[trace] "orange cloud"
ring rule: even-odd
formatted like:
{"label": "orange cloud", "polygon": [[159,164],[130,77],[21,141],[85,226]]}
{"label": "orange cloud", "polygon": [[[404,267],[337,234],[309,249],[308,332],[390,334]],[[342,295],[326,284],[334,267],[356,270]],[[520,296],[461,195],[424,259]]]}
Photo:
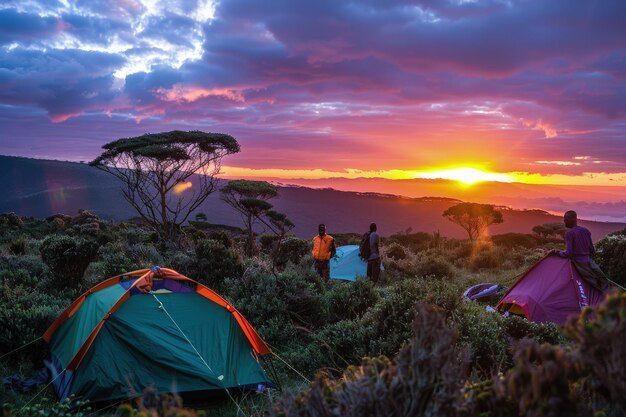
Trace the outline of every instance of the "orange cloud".
{"label": "orange cloud", "polygon": [[543,119],[539,119],[535,121],[523,121],[524,125],[533,129],[534,130],[540,130],[544,132],[545,138],[553,138],[558,136],[556,129],[552,127],[549,123],[541,121]]}
{"label": "orange cloud", "polygon": [[224,88],[217,88],[209,89],[191,86],[185,86],[178,84],[169,89],[160,88],[155,91],[161,100],[172,102],[186,102],[191,103],[203,98],[212,97],[220,97],[237,102],[244,102],[245,100],[241,91],[239,90]]}

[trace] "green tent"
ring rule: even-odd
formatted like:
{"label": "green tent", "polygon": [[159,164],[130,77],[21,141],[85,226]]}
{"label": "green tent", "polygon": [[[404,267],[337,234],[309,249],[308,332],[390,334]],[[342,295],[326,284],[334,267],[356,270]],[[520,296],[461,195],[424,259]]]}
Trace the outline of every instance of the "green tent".
{"label": "green tent", "polygon": [[206,287],[170,269],[156,268],[152,270],[141,270],[111,278],[93,287],[70,305],[44,334],[44,339],[49,342],[52,360],[49,366],[52,371],[55,390],[60,400],[72,395],[91,401],[115,400],[140,395],[146,387],[153,387],[159,392],[193,392],[256,389],[260,385],[270,386],[271,382],[259,363],[259,357],[272,352],[244,317],[224,299]]}

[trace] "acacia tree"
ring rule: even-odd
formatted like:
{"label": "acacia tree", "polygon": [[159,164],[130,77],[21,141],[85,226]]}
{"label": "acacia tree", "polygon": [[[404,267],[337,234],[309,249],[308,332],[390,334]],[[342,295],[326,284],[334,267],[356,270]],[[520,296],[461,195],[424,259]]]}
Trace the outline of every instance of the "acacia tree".
{"label": "acacia tree", "polygon": [[447,209],[443,212],[443,216],[449,220],[465,229],[471,241],[475,240],[482,235],[489,225],[494,224],[498,224],[503,222],[503,217],[501,212],[497,211],[493,205],[472,203],[461,203]]}
{"label": "acacia tree", "polygon": [[231,180],[228,184],[220,189],[222,200],[239,212],[244,222],[244,226],[248,235],[246,247],[246,252],[250,257],[256,253],[256,247],[253,228],[255,222],[265,216],[267,212],[271,210],[273,206],[267,200],[277,196],[278,192],[275,186],[265,181],[239,180]]}
{"label": "acacia tree", "polygon": [[120,139],[103,146],[104,152],[89,164],[113,175],[123,182],[123,196],[139,214],[158,234],[163,241],[172,240],[183,223],[187,220],[189,216],[216,188],[217,180],[214,176],[219,172],[221,160],[224,156],[239,152],[240,148],[238,142],[230,135],[218,133],[207,133],[199,131],[172,131],[153,134],[147,134],[137,137]]}

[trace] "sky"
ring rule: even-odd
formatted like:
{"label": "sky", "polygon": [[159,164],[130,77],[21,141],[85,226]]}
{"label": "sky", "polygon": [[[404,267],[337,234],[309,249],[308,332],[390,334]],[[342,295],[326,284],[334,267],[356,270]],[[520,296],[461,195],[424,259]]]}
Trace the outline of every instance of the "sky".
{"label": "sky", "polygon": [[554,0],[397,0],[221,0],[160,1],[156,0],[4,0],[0,5],[0,154],[86,162],[100,155],[102,145],[118,138],[178,129],[228,133],[238,139],[243,151],[223,160],[223,174],[232,177],[388,179],[437,178],[571,185],[626,186],[626,2],[622,0],[588,1]]}

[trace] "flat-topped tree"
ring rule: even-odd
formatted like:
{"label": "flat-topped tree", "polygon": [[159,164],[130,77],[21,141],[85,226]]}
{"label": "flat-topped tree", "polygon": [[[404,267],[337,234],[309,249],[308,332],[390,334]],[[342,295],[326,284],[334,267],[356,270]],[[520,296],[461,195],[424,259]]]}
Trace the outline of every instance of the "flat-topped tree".
{"label": "flat-topped tree", "polygon": [[124,183],[123,196],[146,222],[151,225],[163,241],[173,240],[180,227],[194,210],[198,208],[216,188],[217,180],[215,176],[219,171],[222,157],[241,151],[238,142],[230,135],[218,133],[207,133],[199,131],[172,131],[153,134],[147,134],[137,137],[120,139],[103,146],[104,152],[89,164],[114,175]]}
{"label": "flat-topped tree", "polygon": [[254,224],[256,220],[260,220],[274,207],[267,200],[278,196],[277,188],[273,185],[265,181],[241,180],[231,180],[228,184],[220,189],[222,200],[239,212],[242,217],[248,236],[246,252],[250,257],[256,253],[256,247],[253,229]]}
{"label": "flat-topped tree", "polygon": [[503,223],[503,217],[501,212],[496,210],[493,205],[472,203],[460,203],[447,209],[443,212],[443,216],[465,229],[471,241],[475,240],[482,235],[489,225]]}

